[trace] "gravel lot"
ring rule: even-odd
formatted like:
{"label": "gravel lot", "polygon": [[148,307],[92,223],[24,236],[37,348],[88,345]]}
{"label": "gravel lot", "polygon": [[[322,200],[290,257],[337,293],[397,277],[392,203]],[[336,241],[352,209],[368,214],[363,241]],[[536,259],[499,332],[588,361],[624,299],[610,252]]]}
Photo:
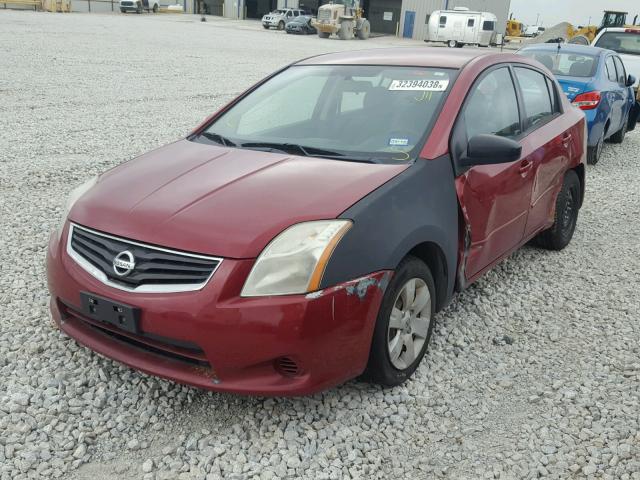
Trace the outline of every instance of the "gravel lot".
{"label": "gravel lot", "polygon": [[67,191],[86,178],[186,133],[190,127],[259,78],[294,59],[325,51],[417,43],[385,38],[347,42],[264,32],[258,23],[214,20],[201,24],[196,16],[56,14],[0,11],[0,410],[0,478],[5,479],[36,478],[106,479],[385,478],[577,478],[640,479],[640,311],[639,286],[640,189],[638,181],[639,132],[630,133],[624,145],[607,145],[599,164],[588,169],[588,193],[572,245],[559,254],[526,247],[455,300],[438,318],[429,356],[407,385],[387,391],[355,381],[311,398],[291,399],[248,398],[204,392],[146,376],[98,356],[54,330],[48,320],[44,257],[49,232],[57,225]]}

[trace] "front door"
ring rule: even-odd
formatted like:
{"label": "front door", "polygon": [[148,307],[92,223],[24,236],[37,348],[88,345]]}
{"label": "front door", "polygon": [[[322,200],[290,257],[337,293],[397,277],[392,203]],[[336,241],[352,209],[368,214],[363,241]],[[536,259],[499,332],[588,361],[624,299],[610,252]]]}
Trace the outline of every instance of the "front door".
{"label": "front door", "polygon": [[[514,162],[499,164],[473,166],[456,178],[456,188],[461,208],[468,227],[462,262],[464,278],[469,283],[499,259],[520,245],[524,235],[532,191],[531,158],[524,157]],[[455,131],[461,128],[464,146],[471,137],[482,134],[490,134],[518,139],[522,132],[517,97],[512,75],[508,67],[501,67],[488,71],[472,87]]]}

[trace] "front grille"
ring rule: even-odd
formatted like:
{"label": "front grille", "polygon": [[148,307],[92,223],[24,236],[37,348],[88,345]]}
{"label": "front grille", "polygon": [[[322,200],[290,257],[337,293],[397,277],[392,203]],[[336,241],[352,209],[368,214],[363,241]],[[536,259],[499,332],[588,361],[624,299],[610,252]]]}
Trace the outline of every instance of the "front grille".
{"label": "front grille", "polygon": [[133,6],[133,2],[131,1],[121,1],[120,4],[122,6]]}
{"label": "front grille", "polygon": [[317,19],[320,21],[325,20],[330,20],[331,18],[331,10],[326,9],[322,9],[318,11]]}
{"label": "front grille", "polygon": [[[222,259],[170,250],[143,244],[105,234],[72,224],[70,231],[67,251],[83,268],[103,282],[121,289],[145,292],[161,292],[197,290],[204,286],[220,264]],[[114,267],[116,257],[133,260],[133,267],[129,271],[120,264]],[[129,252],[122,257],[122,252]]]}

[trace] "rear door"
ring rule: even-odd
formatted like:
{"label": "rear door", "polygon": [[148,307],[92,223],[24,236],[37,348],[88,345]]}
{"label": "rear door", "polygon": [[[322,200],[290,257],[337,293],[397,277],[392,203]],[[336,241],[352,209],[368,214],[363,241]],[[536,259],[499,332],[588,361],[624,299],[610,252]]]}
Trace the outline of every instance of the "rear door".
{"label": "rear door", "polygon": [[514,66],[515,74],[523,108],[524,136],[521,141],[524,155],[530,160],[532,165],[530,175],[532,182],[531,202],[526,224],[524,236],[529,238],[552,222],[555,200],[558,188],[571,157],[571,133],[566,131],[561,118],[560,95],[554,82],[542,72],[529,66]]}
{"label": "rear door", "polygon": [[605,65],[607,76],[607,90],[600,93],[605,99],[605,100],[610,106],[611,111],[610,116],[610,123],[606,135],[607,139],[612,134],[619,130],[622,120],[622,113],[624,102],[621,94],[619,90],[618,79],[618,75],[614,60],[613,55],[607,55],[605,59]]}
{"label": "rear door", "polygon": [[[530,204],[532,185],[531,169],[533,164],[529,158],[522,158],[514,162],[490,165],[477,165],[461,171],[457,170],[456,188],[460,205],[467,226],[461,263],[465,282],[471,282],[491,265],[520,245],[523,238]],[[478,134],[492,134],[518,140],[522,133],[522,124],[519,112],[520,108],[510,67],[505,65],[486,71],[472,86],[455,127],[452,142],[452,151],[455,159],[465,155],[468,140]]]}

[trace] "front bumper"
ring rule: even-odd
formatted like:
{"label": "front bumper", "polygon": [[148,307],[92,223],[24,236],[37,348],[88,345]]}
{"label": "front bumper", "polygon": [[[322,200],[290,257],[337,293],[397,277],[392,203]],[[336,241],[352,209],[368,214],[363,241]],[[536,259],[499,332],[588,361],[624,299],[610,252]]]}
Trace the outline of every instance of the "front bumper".
{"label": "front bumper", "polygon": [[[238,295],[254,261],[225,259],[207,285],[199,291],[167,294],[144,294],[128,292],[109,287],[90,275],[66,254],[56,232],[50,238],[47,259],[48,284],[51,295],[52,318],[62,331],[96,352],[147,373],[209,390],[262,395],[305,395],[337,385],[362,373],[366,365],[374,326],[383,294],[393,272],[383,271],[311,294],[274,297],[243,298]],[[123,303],[141,308],[140,334],[133,334],[90,320],[80,313],[80,291],[85,291]],[[68,224],[61,238],[66,240]]]}
{"label": "front bumper", "polygon": [[338,26],[327,21],[312,20],[312,25],[317,31],[325,33],[334,34],[339,31],[339,26]]}

